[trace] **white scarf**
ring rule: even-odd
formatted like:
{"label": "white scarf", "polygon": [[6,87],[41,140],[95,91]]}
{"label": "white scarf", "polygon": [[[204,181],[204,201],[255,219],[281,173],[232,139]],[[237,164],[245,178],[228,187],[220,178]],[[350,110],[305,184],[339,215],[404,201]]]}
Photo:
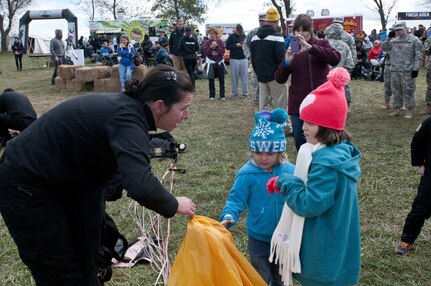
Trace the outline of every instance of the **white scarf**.
{"label": "white scarf", "polygon": [[[285,285],[293,285],[292,272],[297,273],[301,272],[300,258],[299,255],[301,245],[304,222],[304,217],[299,216],[290,209],[285,202],[279,222],[273,234],[271,242],[271,251],[269,259],[270,263],[274,261],[274,253],[275,255],[275,263],[279,263],[279,272]],[[320,143],[316,144],[305,143],[300,148],[298,153],[294,175],[302,179],[305,185],[307,186],[308,172],[312,159],[312,153],[326,146],[326,145]]]}

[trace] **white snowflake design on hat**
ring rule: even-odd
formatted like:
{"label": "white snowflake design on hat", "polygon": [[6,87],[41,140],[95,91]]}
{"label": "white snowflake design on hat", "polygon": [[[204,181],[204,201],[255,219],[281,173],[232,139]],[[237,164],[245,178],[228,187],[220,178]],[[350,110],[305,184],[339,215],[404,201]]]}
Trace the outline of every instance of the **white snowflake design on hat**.
{"label": "white snowflake design on hat", "polygon": [[270,125],[271,125],[270,122],[264,121],[261,118],[260,120],[259,118],[258,123],[255,128],[256,132],[252,135],[255,137],[261,137],[262,139],[266,139],[268,135],[273,134],[274,134],[274,130],[272,129]]}

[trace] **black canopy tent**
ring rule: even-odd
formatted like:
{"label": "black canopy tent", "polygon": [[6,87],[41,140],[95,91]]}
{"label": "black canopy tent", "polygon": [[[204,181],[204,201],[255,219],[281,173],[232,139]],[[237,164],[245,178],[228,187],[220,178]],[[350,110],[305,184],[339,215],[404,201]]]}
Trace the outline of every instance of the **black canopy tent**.
{"label": "black canopy tent", "polygon": [[77,21],[77,17],[68,9],[64,9],[60,10],[40,10],[28,11],[20,18],[19,25],[19,37],[24,46],[26,52],[28,48],[28,37],[29,23],[33,20],[61,19],[63,18],[68,21],[68,30],[66,34],[71,33],[73,36],[73,41],[75,46],[77,46],[78,26]]}

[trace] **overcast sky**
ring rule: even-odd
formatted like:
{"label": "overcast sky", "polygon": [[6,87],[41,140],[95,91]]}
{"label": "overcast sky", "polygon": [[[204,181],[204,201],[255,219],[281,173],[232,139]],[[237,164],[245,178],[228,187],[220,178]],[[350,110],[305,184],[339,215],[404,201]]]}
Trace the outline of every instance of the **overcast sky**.
{"label": "overcast sky", "polygon": [[[359,14],[364,16],[364,30],[368,33],[375,27],[378,31],[381,27],[377,12],[369,10],[366,6],[374,8],[375,5],[372,0],[297,0],[293,2],[295,6],[294,14],[304,13],[308,10],[313,10],[316,15],[320,15],[321,9],[328,9],[331,16],[342,16]],[[246,31],[255,27],[258,23],[257,19],[258,13],[268,9],[262,5],[263,0],[219,0],[212,2],[209,6],[206,23],[241,23]],[[88,22],[85,13],[73,4],[74,0],[33,0],[31,5],[27,10],[41,10],[70,9],[78,18],[78,34],[88,38],[89,33]],[[54,37],[54,30],[59,28],[67,31],[67,24],[66,20],[35,20],[30,23],[29,33],[50,38]],[[418,0],[401,0],[395,7],[390,17],[388,26],[390,27],[396,20],[396,12],[408,12],[431,11],[431,7],[425,7],[417,5]],[[431,19],[424,21],[411,21],[407,22],[407,26],[416,26],[421,23],[428,27],[431,23]],[[136,3],[143,3],[143,0],[137,0]],[[392,0],[386,0],[386,2],[392,2]]]}

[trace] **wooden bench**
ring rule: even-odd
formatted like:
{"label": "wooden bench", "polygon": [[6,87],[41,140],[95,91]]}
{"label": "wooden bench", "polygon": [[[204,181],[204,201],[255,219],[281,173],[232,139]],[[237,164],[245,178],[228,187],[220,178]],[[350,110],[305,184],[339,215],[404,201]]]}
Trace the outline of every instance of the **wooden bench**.
{"label": "wooden bench", "polygon": [[[43,68],[48,68],[53,61],[51,59],[51,54],[35,53],[31,53],[33,54],[28,54],[29,59],[31,60],[30,63],[30,67],[33,68],[33,65],[36,64],[38,68],[45,67]],[[42,59],[42,62],[40,62],[40,59]],[[42,66],[40,65],[45,64]]]}

